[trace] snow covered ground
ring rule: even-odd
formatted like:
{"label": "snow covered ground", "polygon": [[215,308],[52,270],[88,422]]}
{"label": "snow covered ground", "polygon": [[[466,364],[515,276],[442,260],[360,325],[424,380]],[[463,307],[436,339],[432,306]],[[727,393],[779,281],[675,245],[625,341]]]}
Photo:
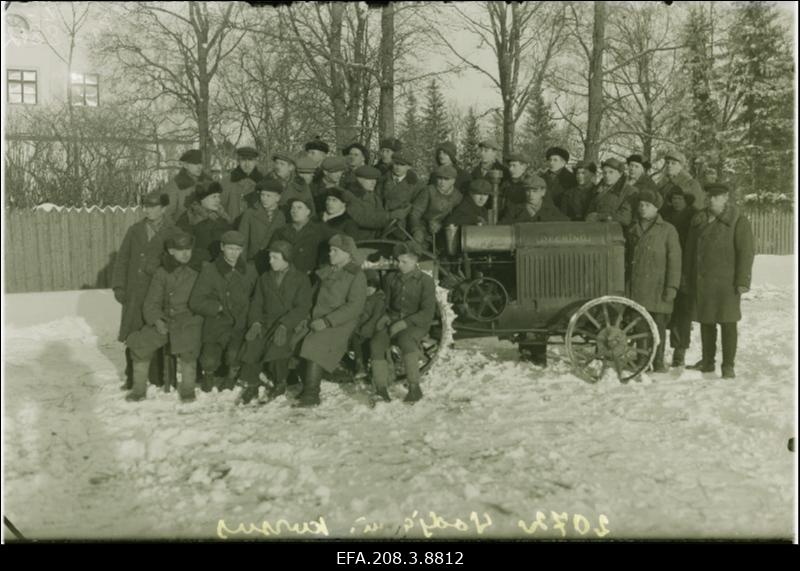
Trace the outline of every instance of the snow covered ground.
{"label": "snow covered ground", "polygon": [[[394,403],[372,406],[362,385],[323,383],[323,406],[313,410],[295,410],[286,399],[260,407],[235,407],[235,393],[200,393],[197,403],[179,406],[175,393],[165,394],[150,388],[148,401],[127,404],[119,387],[124,360],[121,345],[114,340],[118,311],[107,291],[6,296],[4,432],[5,515],[28,538],[283,537],[445,537],[468,538],[793,537],[796,455],[787,450],[787,440],[795,434],[795,330],[793,257],[758,257],[753,291],[744,297],[736,380],[678,370],[625,385],[608,380],[590,386],[571,374],[559,347],[552,347],[548,371],[520,361],[512,344],[489,339],[458,343],[424,380],[425,399],[412,407],[402,404],[403,386],[393,386]],[[687,361],[700,357],[697,326]]]}

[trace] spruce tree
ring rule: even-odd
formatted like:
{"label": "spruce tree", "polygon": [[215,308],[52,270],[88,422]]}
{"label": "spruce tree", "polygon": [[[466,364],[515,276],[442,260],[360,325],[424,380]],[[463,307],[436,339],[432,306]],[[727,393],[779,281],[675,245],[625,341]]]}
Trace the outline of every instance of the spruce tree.
{"label": "spruce tree", "polygon": [[403,152],[412,163],[414,169],[417,170],[424,165],[423,156],[424,150],[421,138],[423,134],[418,113],[417,100],[413,92],[408,93],[402,128],[400,138],[403,142]]}
{"label": "spruce tree", "polygon": [[479,161],[479,144],[481,140],[480,125],[479,127],[478,118],[473,107],[469,107],[466,123],[464,131],[464,136],[461,142],[460,147],[459,162],[462,168],[469,169]]}
{"label": "spruce tree", "polygon": [[450,132],[446,108],[444,97],[442,95],[437,81],[435,79],[430,82],[426,91],[426,105],[424,109],[423,122],[424,127],[423,146],[423,151],[425,155],[425,159],[432,164],[435,162],[434,152],[437,145],[449,139]]}
{"label": "spruce tree", "polygon": [[533,97],[530,101],[519,143],[516,147],[517,151],[523,154],[530,161],[530,165],[536,169],[543,166],[545,162],[545,151],[554,144],[554,133],[555,125],[549,107],[540,93]]}

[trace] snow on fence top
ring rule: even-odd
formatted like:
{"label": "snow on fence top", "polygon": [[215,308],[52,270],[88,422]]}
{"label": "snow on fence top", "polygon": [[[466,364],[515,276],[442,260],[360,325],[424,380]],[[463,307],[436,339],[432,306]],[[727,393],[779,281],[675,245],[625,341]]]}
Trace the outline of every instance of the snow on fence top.
{"label": "snow on fence top", "polygon": [[132,212],[140,210],[140,206],[108,206],[100,207],[96,205],[88,207],[71,207],[61,206],[51,203],[44,203],[33,207],[32,210],[38,212],[95,212],[103,213],[108,212]]}

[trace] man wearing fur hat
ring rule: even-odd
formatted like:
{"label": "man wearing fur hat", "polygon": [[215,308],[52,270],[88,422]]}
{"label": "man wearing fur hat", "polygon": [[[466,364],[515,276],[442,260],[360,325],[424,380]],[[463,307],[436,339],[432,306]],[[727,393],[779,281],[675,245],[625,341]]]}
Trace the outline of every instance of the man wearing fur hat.
{"label": "man wearing fur hat", "polygon": [[661,206],[661,196],[654,185],[650,184],[637,194],[638,215],[627,231],[627,243],[626,254],[628,267],[626,272],[627,282],[627,296],[644,307],[651,315],[657,326],[660,340],[652,366],[654,372],[662,373],[668,370],[664,362],[664,355],[666,343],[666,328],[680,284],[681,266],[681,249],[678,234],[672,225],[664,221],[658,213]]}
{"label": "man wearing fur hat", "polygon": [[720,325],[722,340],[722,378],[735,378],[735,359],[738,341],[737,323],[741,320],[741,295],[749,291],[754,257],[754,241],[750,223],[730,200],[730,190],[725,183],[708,183],[703,192],[708,195],[707,207],[695,215],[690,225],[684,257],[684,268],[681,288],[689,297],[693,320],[701,324],[702,359],[689,368],[707,372],[715,372],[717,333],[717,325]]}
{"label": "man wearing fur hat", "polygon": [[681,188],[686,196],[691,196],[693,201],[693,209],[697,211],[701,210],[705,208],[705,193],[700,185],[687,171],[687,160],[685,156],[682,152],[675,150],[671,150],[664,154],[664,168],[662,176],[658,182],[658,186],[664,200],[669,202],[669,197],[668,195],[671,185]]}
{"label": "man wearing fur hat", "polygon": [[654,182],[647,173],[644,165],[646,162],[640,154],[632,154],[626,159],[627,169],[627,175],[628,183],[634,187],[639,191],[650,186],[654,186]]}
{"label": "man wearing fur hat", "polygon": [[213,261],[204,264],[189,299],[189,310],[204,317],[200,362],[203,372],[203,390],[208,393],[215,383],[215,373],[224,363],[228,370],[224,381],[218,390],[233,389],[239,370],[238,354],[244,341],[250,298],[258,278],[255,268],[242,257],[246,238],[239,232],[231,230],[221,235],[220,246],[221,254]]}
{"label": "man wearing fur hat", "polygon": [[162,253],[162,266],[157,269],[150,284],[143,306],[143,317],[146,324],[143,328],[130,334],[127,340],[133,363],[133,390],[126,396],[126,400],[137,401],[146,398],[148,368],[156,352],[168,343],[171,355],[177,356],[180,365],[181,377],[178,392],[182,402],[195,401],[196,362],[200,353],[203,318],[193,313],[188,307],[188,300],[199,273],[199,267],[196,260],[192,260],[194,238],[190,234],[176,229],[166,242],[167,252]]}
{"label": "man wearing fur hat", "polygon": [[222,234],[235,228],[230,218],[221,205],[222,188],[219,182],[214,181],[197,185],[193,198],[187,209],[178,221],[177,225],[194,236],[195,240],[195,256],[201,261],[210,261],[216,258],[220,252],[219,241]]}
{"label": "man wearing fur hat", "polygon": [[458,165],[456,144],[447,141],[438,145],[435,150],[435,166],[431,173],[428,182],[428,186],[436,186],[436,171],[438,167],[445,166],[452,166],[456,171],[455,188],[462,193],[467,192],[468,186],[471,178],[469,173]]}
{"label": "man wearing fur hat", "polygon": [[565,192],[577,185],[575,175],[566,167],[570,157],[569,153],[566,149],[555,146],[548,149],[545,154],[548,164],[548,168],[541,173],[541,177],[546,181],[548,188],[548,195],[557,208],[562,209],[562,197]]}
{"label": "man wearing fur hat", "polygon": [[462,200],[462,195],[455,187],[457,172],[453,166],[442,166],[435,169],[436,185],[427,187],[414,200],[409,218],[410,228],[415,241],[422,246],[435,242],[442,227],[442,222]]}
{"label": "man wearing fur hat", "polygon": [[180,158],[180,170],[161,191],[169,197],[169,204],[166,215],[175,223],[184,212],[188,203],[192,200],[195,187],[198,183],[207,183],[212,181],[211,177],[203,171],[202,153],[195,148],[182,154]]}
{"label": "man wearing fur hat", "polygon": [[256,187],[258,202],[246,210],[242,216],[239,230],[245,237],[245,255],[248,261],[253,262],[259,274],[263,274],[268,269],[269,255],[267,248],[276,230],[286,224],[285,213],[279,206],[283,191],[283,187],[279,181],[270,178],[266,178],[259,182]]}
{"label": "man wearing fur hat", "polygon": [[307,154],[307,156],[313,160],[315,164],[315,169],[320,167],[323,161],[328,155],[330,151],[330,146],[318,136],[305,144],[304,149]]}
{"label": "man wearing fur hat", "polygon": [[[135,223],[128,229],[116,257],[111,279],[111,285],[115,298],[122,306],[122,313],[118,341],[125,343],[130,334],[142,328],[144,324],[142,310],[145,298],[153,276],[160,264],[165,242],[173,230],[173,222],[167,215],[169,204],[169,198],[166,193],[152,192],[143,197],[142,204],[145,219]],[[126,348],[126,380],[124,388],[131,389],[133,380],[133,363],[130,350]],[[155,362],[150,374],[153,381],[160,385],[160,377],[158,368]]]}
{"label": "man wearing fur hat", "polygon": [[312,288],[307,274],[296,269],[292,263],[292,245],[282,240],[273,240],[268,249],[270,270],[262,275],[258,280],[248,314],[248,326],[242,358],[241,378],[248,384],[242,395],[242,401],[245,405],[257,396],[260,383],[259,377],[263,363],[268,363],[272,386],[267,397],[271,400],[285,393],[290,360],[298,340],[296,333],[301,323],[310,313],[312,306]]}
{"label": "man wearing fur hat", "polygon": [[359,230],[358,224],[353,220],[348,211],[344,190],[340,188],[333,188],[328,190],[325,206],[325,210],[322,215],[321,220],[328,228],[331,234],[345,234],[354,238],[358,238]]}
{"label": "man wearing fur hat", "polygon": [[309,334],[303,339],[300,355],[306,362],[303,389],[299,397],[298,406],[305,407],[320,405],[320,388],[323,372],[331,373],[337,368],[347,349],[350,337],[357,326],[365,305],[367,294],[366,278],[360,266],[361,262],[354,240],[349,236],[338,234],[330,239],[329,264],[317,271],[317,285],[313,294],[314,304],[308,324]]}
{"label": "man wearing fur hat", "polygon": [[379,170],[381,176],[387,176],[391,173],[393,162],[393,154],[402,150],[402,144],[400,140],[394,137],[390,137],[380,141],[379,159],[374,166]]}
{"label": "man wearing fur hat", "polygon": [[258,169],[257,164],[259,153],[254,147],[241,147],[236,150],[238,164],[236,168],[226,175],[220,182],[222,187],[221,202],[222,207],[237,225],[240,217],[254,201],[249,197],[254,190],[256,185],[264,176]]}
{"label": "man wearing fur hat", "polygon": [[587,209],[586,221],[594,222],[613,221],[620,223],[624,229],[630,225],[633,219],[633,204],[635,200],[636,190],[628,184],[625,175],[625,168],[622,162],[614,158],[602,162],[603,180],[597,187],[596,191]]}

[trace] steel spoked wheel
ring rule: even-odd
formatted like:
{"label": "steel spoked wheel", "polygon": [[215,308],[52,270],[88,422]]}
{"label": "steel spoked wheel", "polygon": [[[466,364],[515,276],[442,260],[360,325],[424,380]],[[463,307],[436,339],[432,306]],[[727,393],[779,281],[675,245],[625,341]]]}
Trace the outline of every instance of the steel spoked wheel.
{"label": "steel spoked wheel", "polygon": [[627,382],[642,373],[651,365],[660,341],[657,326],[645,308],[629,299],[617,296],[605,296],[586,303],[572,315],[568,325],[565,340],[566,349],[576,374],[589,382],[598,382],[603,376],[607,368],[613,368],[621,382]]}
{"label": "steel spoked wheel", "polygon": [[500,316],[505,309],[508,302],[508,295],[502,284],[493,278],[482,277],[467,283],[461,295],[460,303],[468,316],[473,319],[480,322],[489,322]]}

